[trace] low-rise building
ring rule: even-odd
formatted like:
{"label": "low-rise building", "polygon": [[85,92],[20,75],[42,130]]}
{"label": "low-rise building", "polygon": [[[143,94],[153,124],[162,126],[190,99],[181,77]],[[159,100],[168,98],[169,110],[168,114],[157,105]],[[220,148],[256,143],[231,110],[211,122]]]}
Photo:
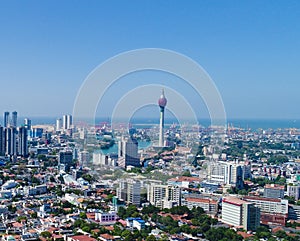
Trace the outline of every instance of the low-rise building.
{"label": "low-rise building", "polygon": [[203,208],[204,211],[211,214],[216,214],[218,211],[218,202],[215,200],[202,198],[192,197],[187,197],[183,200],[182,201],[182,206],[186,206],[190,209],[192,209],[194,207],[199,207]]}
{"label": "low-rise building", "polygon": [[138,219],[134,219],[133,222],[133,228],[138,228],[136,229],[141,230],[145,228],[145,221],[141,219],[137,218]]}
{"label": "low-rise building", "polygon": [[126,221],[126,225],[127,227],[138,228],[136,229],[140,230],[145,228],[145,221],[143,219],[139,218],[127,218]]}
{"label": "low-rise building", "polygon": [[8,190],[3,190],[1,191],[0,192],[0,199],[8,199],[12,198],[12,191]]}
{"label": "low-rise building", "polygon": [[3,214],[8,212],[8,209],[6,205],[0,205],[0,214]]}
{"label": "low-rise building", "polygon": [[102,212],[104,213],[95,213],[95,220],[98,221],[100,225],[111,225],[115,224],[118,216],[117,215],[115,212],[110,212],[106,213]]}
{"label": "low-rise building", "polygon": [[256,206],[260,208],[261,216],[261,222],[264,224],[274,224],[285,225],[286,221],[288,217],[288,200],[284,200],[275,198],[270,198],[251,196],[247,196],[242,199],[249,202],[254,203],[255,203]]}
{"label": "low-rise building", "polygon": [[76,236],[71,236],[67,237],[67,241],[98,241],[94,238],[90,237],[86,235],[74,235]]}
{"label": "low-rise building", "polygon": [[284,198],[284,185],[270,184],[266,184],[264,190],[264,197],[269,198]]}
{"label": "low-rise building", "polygon": [[31,187],[33,186],[25,187],[24,190],[24,194],[29,196],[38,195],[39,195],[47,193],[47,185],[37,185],[39,186]]}

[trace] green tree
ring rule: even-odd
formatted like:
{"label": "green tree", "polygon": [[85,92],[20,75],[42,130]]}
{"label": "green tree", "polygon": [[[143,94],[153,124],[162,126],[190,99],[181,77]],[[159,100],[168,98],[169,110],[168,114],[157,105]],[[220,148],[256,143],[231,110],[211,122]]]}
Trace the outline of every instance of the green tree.
{"label": "green tree", "polygon": [[266,239],[270,238],[271,237],[271,233],[269,229],[268,228],[264,226],[261,226],[257,228],[255,236],[256,237],[259,239],[263,238]]}
{"label": "green tree", "polygon": [[185,233],[189,233],[187,234],[191,233],[191,229],[189,225],[185,224],[181,226],[180,225],[180,230]]}
{"label": "green tree", "polygon": [[127,241],[127,240],[130,241],[134,238],[133,237],[132,233],[128,230],[125,230],[121,233],[121,237],[123,237],[125,241],[126,240]]}
{"label": "green tree", "polygon": [[147,241],[156,241],[156,239],[154,235],[151,235],[147,237],[146,240]]}
{"label": "green tree", "polygon": [[126,209],[123,207],[119,207],[118,212],[118,216],[122,219],[124,219],[126,215]]}
{"label": "green tree", "polygon": [[189,170],[185,171],[182,173],[182,176],[191,177],[191,174]]}
{"label": "green tree", "polygon": [[212,228],[205,232],[205,237],[210,241],[241,241],[243,240],[242,236],[238,235],[236,232],[231,229],[223,227],[218,227],[220,228]]}
{"label": "green tree", "polygon": [[86,225],[82,227],[82,229],[85,233],[86,232],[90,233],[91,231],[91,227],[88,225]]}
{"label": "green tree", "polygon": [[160,211],[159,208],[158,208],[153,205],[151,205],[143,207],[143,209],[141,211],[142,214],[151,214],[158,213]]}
{"label": "green tree", "polygon": [[27,217],[25,216],[20,216],[18,217],[17,217],[16,221],[19,222],[21,222],[23,220],[27,221]]}
{"label": "green tree", "polygon": [[39,162],[40,160],[45,161],[49,159],[44,155],[42,154],[39,154],[37,158],[38,158]]}
{"label": "green tree", "polygon": [[287,238],[288,236],[285,231],[281,230],[280,230],[275,233],[276,237],[283,239],[283,238]]}
{"label": "green tree", "polygon": [[43,231],[43,233],[42,231],[40,235],[45,238],[51,238],[52,236],[50,232],[48,231]]}
{"label": "green tree", "polygon": [[37,219],[37,212],[33,212],[31,215],[31,218],[35,219],[36,217]]}
{"label": "green tree", "polygon": [[120,236],[122,232],[122,229],[120,228],[120,224],[119,226],[116,222],[116,224],[114,224],[113,234],[116,236]]}
{"label": "green tree", "polygon": [[80,212],[79,217],[82,219],[86,219],[87,217],[86,213],[84,212]]}
{"label": "green tree", "polygon": [[13,212],[11,213],[15,213],[17,210],[17,208],[15,206],[9,205],[8,207],[8,211]]}

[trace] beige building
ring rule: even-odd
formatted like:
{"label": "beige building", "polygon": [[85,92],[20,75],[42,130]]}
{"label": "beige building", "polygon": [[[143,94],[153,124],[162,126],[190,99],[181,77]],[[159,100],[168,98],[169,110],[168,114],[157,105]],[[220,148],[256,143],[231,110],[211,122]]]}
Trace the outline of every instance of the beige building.
{"label": "beige building", "polygon": [[151,183],[148,187],[147,194],[147,198],[150,203],[155,206],[162,208],[170,208],[174,206],[177,206],[181,204],[181,191],[179,187],[177,186],[168,185],[156,184]]}
{"label": "beige building", "polygon": [[215,214],[217,213],[218,209],[218,202],[215,200],[203,198],[191,197],[187,197],[183,200],[182,201],[182,206],[186,206],[190,209],[192,209],[194,207],[201,207],[206,213]]}
{"label": "beige building", "polygon": [[257,228],[260,224],[260,212],[259,208],[254,205],[254,203],[249,202],[239,199],[235,197],[227,197],[222,199],[222,221],[227,224],[232,225],[239,228],[243,228],[248,231],[249,230],[256,230]]}

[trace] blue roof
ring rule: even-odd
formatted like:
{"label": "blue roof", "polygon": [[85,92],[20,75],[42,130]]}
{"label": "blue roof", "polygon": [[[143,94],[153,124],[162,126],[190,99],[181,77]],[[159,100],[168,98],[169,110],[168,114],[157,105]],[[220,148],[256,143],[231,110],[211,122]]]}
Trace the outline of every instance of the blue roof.
{"label": "blue roof", "polygon": [[125,219],[128,221],[134,221],[134,220],[140,223],[145,223],[145,221],[139,217],[136,218],[130,217]]}
{"label": "blue roof", "polygon": [[145,224],[145,221],[141,219],[136,219],[134,220],[142,224]]}
{"label": "blue roof", "polygon": [[132,221],[136,219],[134,218],[130,217],[125,219],[128,221]]}

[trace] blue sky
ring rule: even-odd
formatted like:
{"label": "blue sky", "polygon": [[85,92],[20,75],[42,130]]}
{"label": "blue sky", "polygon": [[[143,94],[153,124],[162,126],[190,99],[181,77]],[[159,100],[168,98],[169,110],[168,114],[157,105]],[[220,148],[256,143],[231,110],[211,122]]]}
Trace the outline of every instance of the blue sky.
{"label": "blue sky", "polygon": [[[281,118],[300,119],[300,112],[298,106],[300,102],[300,23],[300,1],[224,1],[201,1],[0,1],[0,75],[1,91],[0,112],[17,110],[21,116],[59,116],[65,113],[71,113],[77,93],[85,78],[94,68],[107,59],[122,52],[140,48],[165,48],[184,54],[198,62],[210,75],[221,93],[228,118]],[[207,111],[201,102],[191,94],[190,101],[201,118],[206,116]],[[122,93],[118,91],[122,85],[111,94],[112,100],[117,100]],[[157,78],[156,82],[160,83],[159,76],[151,75],[141,75],[150,83],[153,76]],[[188,89],[183,88],[184,95],[189,96]],[[126,81],[122,81],[126,88]]]}

